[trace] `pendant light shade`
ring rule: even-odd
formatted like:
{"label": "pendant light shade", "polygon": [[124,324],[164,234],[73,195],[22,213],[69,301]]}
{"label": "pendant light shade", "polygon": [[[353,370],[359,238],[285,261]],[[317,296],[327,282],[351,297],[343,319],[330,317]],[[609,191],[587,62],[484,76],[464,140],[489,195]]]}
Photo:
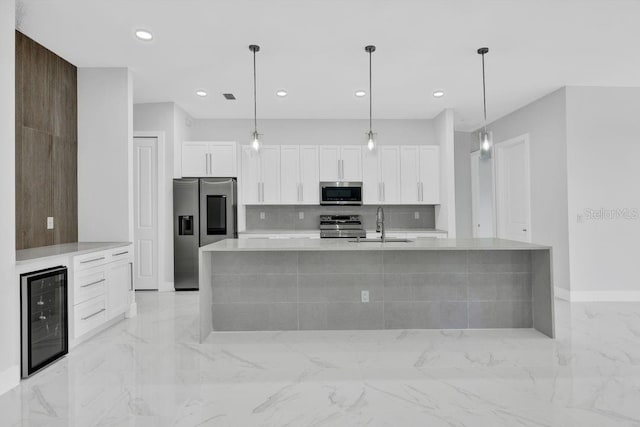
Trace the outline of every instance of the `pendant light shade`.
{"label": "pendant light shade", "polygon": [[252,133],[252,139],[251,146],[254,151],[259,151],[261,147],[260,136],[257,129],[257,102],[256,79],[256,53],[260,51],[260,46],[256,45],[250,45],[249,49],[253,54],[253,81],[254,103],[254,130]]}
{"label": "pendant light shade", "polygon": [[485,47],[477,49],[477,53],[482,56],[482,71],[483,93],[483,103],[484,119],[483,128],[479,134],[480,156],[481,159],[489,159],[492,157],[493,141],[492,132],[487,130],[487,114],[486,91],[485,61],[485,54],[489,53],[489,48]]}
{"label": "pendant light shade", "polygon": [[372,45],[365,46],[365,50],[369,55],[369,131],[366,133],[367,137],[367,148],[370,152],[376,149],[376,135],[372,129],[372,53],[376,51],[376,46]]}

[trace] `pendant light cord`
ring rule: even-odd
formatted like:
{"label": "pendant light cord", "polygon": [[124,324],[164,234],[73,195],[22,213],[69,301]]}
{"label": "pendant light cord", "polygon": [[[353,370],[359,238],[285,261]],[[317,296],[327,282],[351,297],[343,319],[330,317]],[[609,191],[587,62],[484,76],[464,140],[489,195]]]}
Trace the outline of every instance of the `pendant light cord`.
{"label": "pendant light cord", "polygon": [[254,100],[254,131],[256,135],[257,133],[257,101],[256,80],[256,51],[257,50],[253,49],[253,68]]}
{"label": "pendant light cord", "polygon": [[486,88],[485,67],[485,53],[482,53],[482,62],[483,84],[483,96],[484,118],[484,130],[486,131],[487,118],[487,114],[486,93]]}
{"label": "pendant light cord", "polygon": [[369,88],[370,120],[370,133],[372,133],[372,52],[370,49],[369,54]]}

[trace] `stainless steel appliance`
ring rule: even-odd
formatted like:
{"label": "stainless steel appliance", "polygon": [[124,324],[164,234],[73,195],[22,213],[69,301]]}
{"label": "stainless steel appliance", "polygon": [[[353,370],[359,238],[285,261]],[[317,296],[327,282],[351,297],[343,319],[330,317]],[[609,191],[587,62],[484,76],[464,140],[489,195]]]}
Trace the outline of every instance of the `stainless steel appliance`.
{"label": "stainless steel appliance", "polygon": [[320,205],[362,205],[362,182],[320,182]]}
{"label": "stainless steel appliance", "polygon": [[361,217],[360,215],[320,215],[320,238],[366,238],[366,232],[363,227]]}
{"label": "stainless steel appliance", "polygon": [[235,178],[188,178],[184,179],[175,179],[173,183],[174,241],[174,286],[176,290],[193,290],[198,289],[198,251],[199,247],[228,238],[237,238],[237,182]]}
{"label": "stainless steel appliance", "polygon": [[41,270],[21,275],[21,378],[26,378],[67,354],[68,350],[67,267],[60,266],[51,269]]}

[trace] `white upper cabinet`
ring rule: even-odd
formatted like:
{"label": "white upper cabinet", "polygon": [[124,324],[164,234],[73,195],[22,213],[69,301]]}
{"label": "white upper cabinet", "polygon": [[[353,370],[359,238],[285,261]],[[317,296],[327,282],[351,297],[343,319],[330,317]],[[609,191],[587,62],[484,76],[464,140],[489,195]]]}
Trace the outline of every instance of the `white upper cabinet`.
{"label": "white upper cabinet", "polygon": [[398,204],[402,201],[400,192],[401,188],[400,169],[400,146],[382,146],[378,148],[379,154],[379,172],[381,188],[381,202],[387,204]]}
{"label": "white upper cabinet", "polygon": [[363,177],[362,172],[362,147],[359,145],[350,145],[340,146],[332,145],[330,146],[320,146],[319,162],[320,172],[319,171],[320,181],[362,181]]}
{"label": "white upper cabinet", "polygon": [[440,185],[439,172],[439,146],[401,146],[401,189],[400,196],[402,204],[439,204],[439,189]]}
{"label": "white upper cabinet", "polygon": [[186,177],[237,177],[237,147],[235,142],[210,142],[190,141],[182,143],[182,167],[181,176]]}
{"label": "white upper cabinet", "polygon": [[294,145],[281,145],[281,204],[318,204],[319,200],[318,153],[318,146]]}
{"label": "white upper cabinet", "polygon": [[401,204],[400,183],[400,146],[395,146],[378,146],[378,149],[374,151],[363,150],[363,204]]}
{"label": "white upper cabinet", "polygon": [[249,146],[242,146],[242,174],[243,204],[281,204],[280,192],[281,180],[281,171],[280,146],[275,146],[271,145],[267,146],[263,145],[258,153]]}

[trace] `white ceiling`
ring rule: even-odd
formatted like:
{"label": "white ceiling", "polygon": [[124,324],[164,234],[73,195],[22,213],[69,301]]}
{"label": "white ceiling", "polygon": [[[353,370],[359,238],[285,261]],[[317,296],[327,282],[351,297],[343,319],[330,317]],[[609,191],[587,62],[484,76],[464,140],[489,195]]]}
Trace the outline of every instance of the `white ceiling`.
{"label": "white ceiling", "polygon": [[[368,89],[368,57],[363,48],[367,44],[378,45],[374,57],[374,118],[432,118],[447,106],[456,109],[456,129],[471,130],[481,125],[481,63],[475,49],[486,45],[492,50],[486,57],[489,120],[498,118],[564,85],[640,86],[640,1],[629,0],[263,0],[22,0],[20,30],[79,67],[130,67],[134,74],[134,102],[174,101],[196,118],[252,118],[252,58],[247,46],[255,42],[263,47],[258,56],[258,111],[261,118],[368,118],[368,98],[355,98],[356,89]],[[132,34],[135,28],[149,28],[156,38],[150,43],[139,42]],[[436,100],[431,94],[435,89],[444,89],[446,96]],[[222,92],[235,93],[238,101],[225,101]],[[196,97],[195,90],[201,88],[210,92],[207,98]],[[290,94],[285,98],[275,97],[276,89],[286,89]]]}

